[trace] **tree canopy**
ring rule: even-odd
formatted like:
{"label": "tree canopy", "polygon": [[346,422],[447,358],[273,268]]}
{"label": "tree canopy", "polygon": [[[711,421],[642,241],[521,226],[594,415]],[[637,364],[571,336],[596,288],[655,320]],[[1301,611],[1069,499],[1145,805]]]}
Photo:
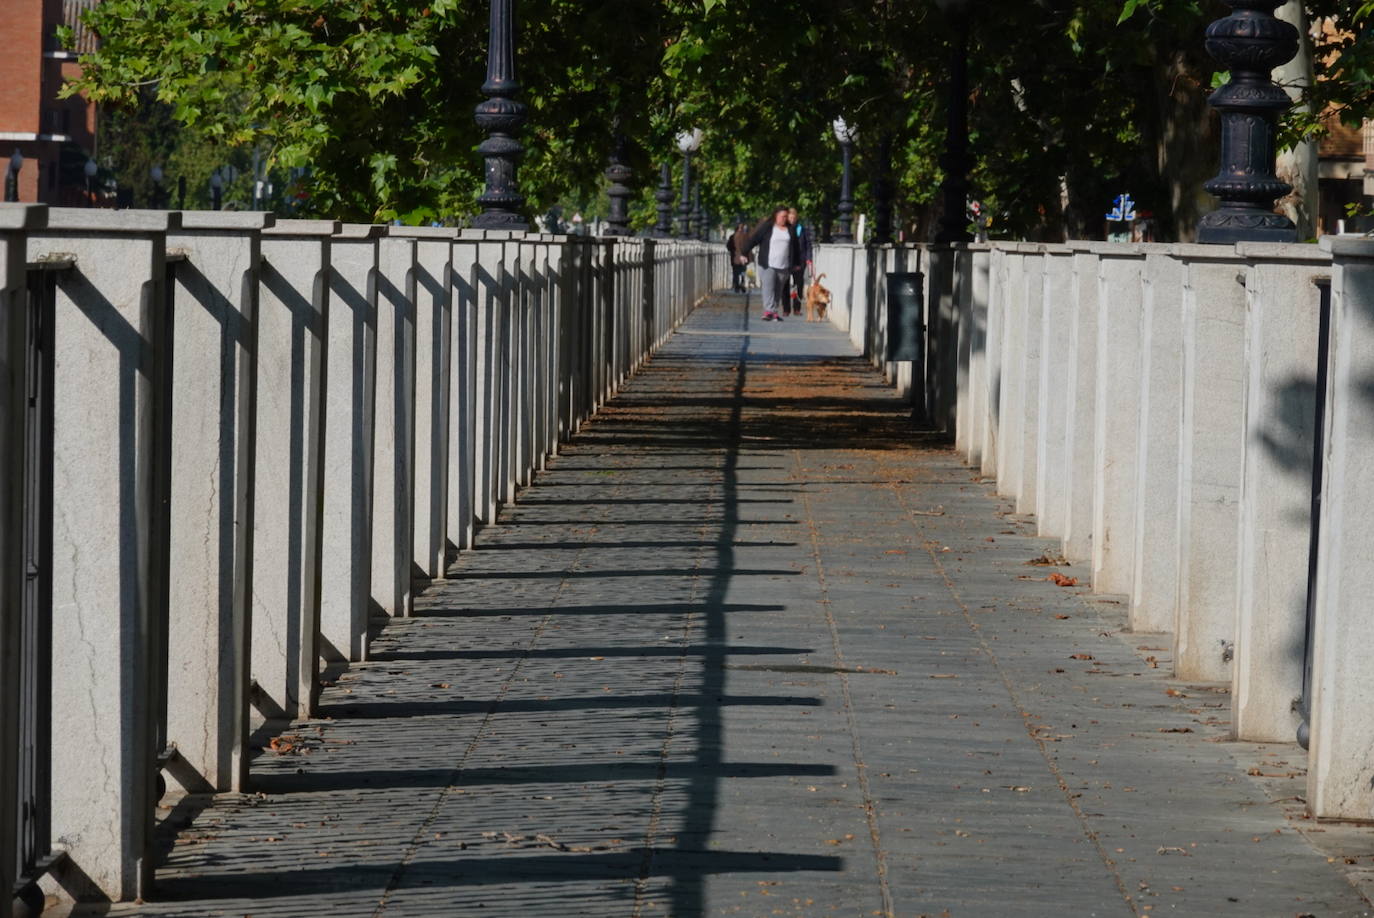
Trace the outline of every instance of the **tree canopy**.
{"label": "tree canopy", "polygon": [[[617,135],[626,136],[641,192],[632,212],[638,227],[651,224],[659,163],[680,159],[671,139],[681,129],[700,126],[707,138],[697,156],[705,203],[722,219],[762,213],[775,202],[796,203],[814,218],[834,203],[841,165],[830,125],[838,115],[857,125],[859,207],[870,210],[873,186],[890,164],[901,226],[921,237],[936,217],[951,29],[948,19],[931,0],[520,0],[516,60],[529,115],[519,181],[533,215],[557,204],[597,210],[607,156]],[[348,219],[458,222],[473,211],[483,172],[472,114],[485,73],[488,4],[463,0],[106,0],[85,15],[102,41],[71,88],[117,110],[157,101],[177,123],[177,144],[213,150],[225,161],[252,151],[277,171],[296,169],[293,211]],[[1214,117],[1205,104],[1215,70],[1201,47],[1206,22],[1227,12],[1216,0],[1042,0],[1013,4],[971,0],[970,95],[974,193],[994,217],[994,234],[1051,238],[1095,233],[1110,197],[1124,189],[1160,217],[1166,234],[1190,224],[1204,204],[1199,185],[1216,170]],[[1372,111],[1374,0],[1307,0],[1311,17],[1332,17],[1344,27],[1317,41],[1320,80],[1308,90],[1319,113],[1331,107],[1355,122]],[[1321,124],[1294,116],[1290,137],[1311,136]]]}

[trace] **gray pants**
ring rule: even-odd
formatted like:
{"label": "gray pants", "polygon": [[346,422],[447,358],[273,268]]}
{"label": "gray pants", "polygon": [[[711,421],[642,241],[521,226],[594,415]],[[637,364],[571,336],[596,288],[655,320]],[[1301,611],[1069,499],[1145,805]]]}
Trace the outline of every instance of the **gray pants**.
{"label": "gray pants", "polygon": [[763,308],[764,313],[779,313],[787,301],[791,272],[788,268],[778,269],[763,267],[761,273],[761,281]]}

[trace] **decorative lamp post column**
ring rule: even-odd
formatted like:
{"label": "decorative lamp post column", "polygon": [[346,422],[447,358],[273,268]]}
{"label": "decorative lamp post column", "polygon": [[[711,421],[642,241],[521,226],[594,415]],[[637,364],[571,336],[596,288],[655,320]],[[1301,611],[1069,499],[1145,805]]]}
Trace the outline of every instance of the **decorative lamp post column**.
{"label": "decorative lamp post column", "polygon": [[631,234],[628,222],[628,200],[633,191],[627,184],[632,177],[633,173],[629,166],[624,163],[626,140],[622,135],[617,137],[605,176],[610,183],[607,193],[609,200],[607,227],[604,234],[611,236],[627,236]]}
{"label": "decorative lamp post column", "polygon": [[18,202],[19,198],[18,189],[18,178],[25,158],[17,148],[9,159],[6,175],[4,193],[5,202]]}
{"label": "decorative lamp post column", "polygon": [[211,194],[211,204],[212,210],[217,211],[221,210],[222,204],[223,179],[218,169],[211,176],[209,181]]}
{"label": "decorative lamp post column", "polygon": [[162,190],[162,184],[164,177],[164,173],[160,166],[155,164],[149,169],[149,174],[152,184],[150,207],[153,209],[159,209],[163,207],[162,201],[163,197]]}
{"label": "decorative lamp post column", "polygon": [[691,155],[700,147],[703,135],[699,128],[679,134],[676,139],[679,149],[683,154],[684,159],[682,185],[682,199],[680,205],[679,237],[685,239],[692,238],[691,171]]}
{"label": "decorative lamp post column", "polygon": [[1299,36],[1296,27],[1272,15],[1284,0],[1226,0],[1231,15],[1212,23],[1206,30],[1206,49],[1230,75],[1229,81],[1209,97],[1209,104],[1221,114],[1221,168],[1219,174],[1203,187],[1221,200],[1218,209],[1201,217],[1198,227],[1198,242],[1228,244],[1244,241],[1294,242],[1298,234],[1295,225],[1286,217],[1273,211],[1274,202],[1291,191],[1291,187],[1275,175],[1276,122],[1279,114],[1292,105],[1287,92],[1272,81],[1271,71],[1296,56]]}
{"label": "decorative lamp post column", "polygon": [[672,185],[671,164],[666,162],[661,165],[661,182],[654,196],[658,203],[657,208],[658,219],[653,235],[658,238],[671,238],[673,234],[672,229],[672,218],[674,195]]}
{"label": "decorative lamp post column", "polygon": [[852,229],[852,224],[854,207],[852,191],[852,163],[853,145],[857,138],[857,129],[842,118],[837,118],[833,124],[834,134],[841,148],[842,156],[842,180],[840,198],[837,209],[839,214],[837,231],[833,237],[835,243],[851,244],[855,241]]}
{"label": "decorative lamp post column", "polygon": [[945,174],[941,187],[943,207],[934,241],[947,243],[971,241],[966,214],[969,186],[967,174],[969,169],[967,108],[968,84],[969,8],[972,0],[935,0],[948,17],[953,35],[950,52],[950,75],[948,89],[946,146],[939,162]]}
{"label": "decorative lamp post column", "polygon": [[485,191],[477,200],[484,210],[471,221],[475,228],[525,231],[530,227],[522,213],[524,198],[518,191],[516,178],[517,166],[523,147],[516,138],[526,119],[526,107],[514,99],[521,87],[516,77],[514,46],[514,0],[491,0],[490,10],[487,78],[480,91],[488,98],[475,108],[475,121],[489,135],[477,149],[485,160]]}
{"label": "decorative lamp post column", "polygon": [[98,171],[98,166],[93,158],[89,158],[83,167],[83,173],[85,177],[87,204],[88,207],[94,207],[95,193],[94,184]]}

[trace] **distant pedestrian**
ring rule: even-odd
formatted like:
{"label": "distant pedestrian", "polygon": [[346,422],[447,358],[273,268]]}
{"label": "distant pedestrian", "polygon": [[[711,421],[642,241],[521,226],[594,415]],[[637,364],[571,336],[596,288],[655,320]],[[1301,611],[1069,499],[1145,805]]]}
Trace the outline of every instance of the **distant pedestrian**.
{"label": "distant pedestrian", "polygon": [[735,293],[746,293],[746,275],[749,259],[746,253],[749,237],[749,227],[741,221],[727,241],[726,246],[731,258],[733,284],[732,288]]}
{"label": "distant pedestrian", "polygon": [[784,314],[791,313],[797,315],[802,314],[803,292],[806,273],[813,268],[813,248],[809,232],[799,219],[799,213],[796,207],[790,207],[788,213],[788,219],[790,230],[797,239],[800,256],[800,261],[792,266],[790,281],[790,293],[783,305]]}
{"label": "distant pedestrian", "polygon": [[788,207],[779,207],[774,210],[772,220],[760,225],[751,235],[745,253],[758,249],[757,263],[760,269],[763,305],[763,321],[781,321],[783,317],[780,311],[787,302],[787,288],[794,265],[802,264],[799,241],[788,222]]}

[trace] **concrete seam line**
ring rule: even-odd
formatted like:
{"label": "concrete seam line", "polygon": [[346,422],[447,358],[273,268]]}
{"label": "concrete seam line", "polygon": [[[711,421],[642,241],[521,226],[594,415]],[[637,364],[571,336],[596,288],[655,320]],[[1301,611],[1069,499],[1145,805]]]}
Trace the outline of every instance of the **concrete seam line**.
{"label": "concrete seam line", "polygon": [[893,491],[899,504],[912,518],[913,524],[922,537],[922,544],[972,632],[976,637],[980,648],[992,664],[999,678],[1021,717],[1027,733],[1036,746],[1080,825],[1085,836],[1092,844],[1133,914],[1141,914],[1115,865],[1075,799],[1062,773],[1049,753],[1046,743],[1030,728],[1027,710],[1013,684],[990,646],[934,547],[938,542],[925,538],[916,522],[916,511],[908,508],[898,487],[894,484]]}
{"label": "concrete seam line", "polygon": [[[808,493],[803,480],[801,492],[821,595],[820,602],[831,638],[836,668],[840,679],[856,772],[875,857],[879,889],[886,918],[893,918],[896,913],[888,880],[886,856],[882,843],[876,808],[873,798],[854,713],[850,684],[845,667],[845,660],[829,594],[820,548],[819,534]],[[804,469],[799,449],[793,452],[799,471]]]}

